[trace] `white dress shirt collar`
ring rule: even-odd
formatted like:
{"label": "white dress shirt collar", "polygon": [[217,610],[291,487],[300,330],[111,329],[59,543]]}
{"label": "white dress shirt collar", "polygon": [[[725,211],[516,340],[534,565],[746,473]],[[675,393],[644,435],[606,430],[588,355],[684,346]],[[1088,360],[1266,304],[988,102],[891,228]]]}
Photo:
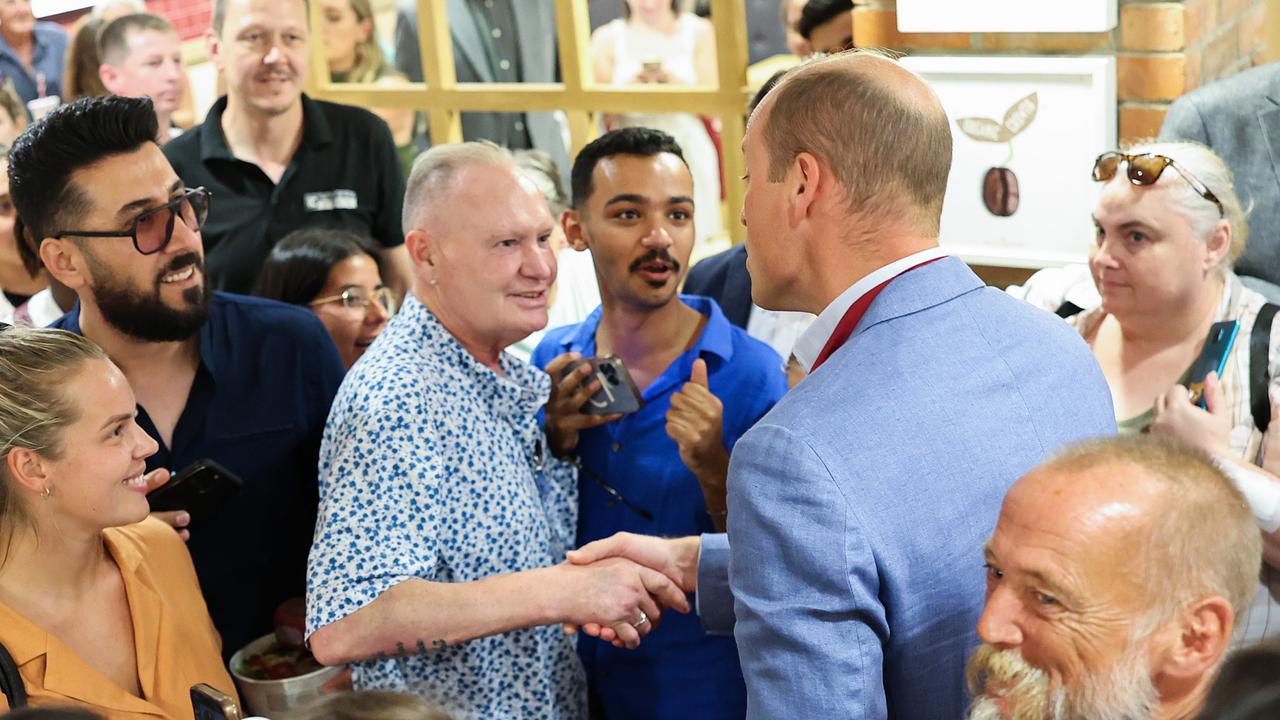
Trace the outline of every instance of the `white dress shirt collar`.
{"label": "white dress shirt collar", "polygon": [[873,288],[913,267],[949,255],[941,247],[933,247],[902,258],[880,268],[859,279],[828,305],[795,343],[794,354],[806,373],[811,372],[815,362],[845,314],[854,303]]}

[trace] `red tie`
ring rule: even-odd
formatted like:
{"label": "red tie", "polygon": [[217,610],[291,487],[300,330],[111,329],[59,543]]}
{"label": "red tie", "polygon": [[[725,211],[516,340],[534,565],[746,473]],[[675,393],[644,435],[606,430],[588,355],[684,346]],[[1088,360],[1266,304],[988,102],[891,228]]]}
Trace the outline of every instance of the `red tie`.
{"label": "red tie", "polygon": [[898,277],[942,258],[931,259],[911,267],[879,284],[857,299],[849,308],[839,322],[811,368],[810,374],[815,371],[851,337],[853,331],[872,303],[888,284]]}

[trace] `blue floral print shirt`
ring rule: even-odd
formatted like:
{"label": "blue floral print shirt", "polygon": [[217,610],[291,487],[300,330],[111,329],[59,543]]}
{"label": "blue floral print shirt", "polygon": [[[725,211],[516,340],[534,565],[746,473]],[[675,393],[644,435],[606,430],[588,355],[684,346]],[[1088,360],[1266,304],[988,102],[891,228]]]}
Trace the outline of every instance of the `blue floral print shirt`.
{"label": "blue floral print shirt", "polygon": [[[472,357],[420,302],[412,296],[347,376],[335,400],[323,438],[319,468],[320,509],[308,568],[307,635],[352,613],[395,585],[413,577],[436,582],[464,582],[561,563],[576,529],[577,489],[574,468],[550,457],[536,415],[550,396],[550,377],[504,353],[501,376]],[[353,664],[355,688],[409,692],[441,705],[458,720],[514,718],[576,719],[586,717],[585,678],[571,639],[556,625],[499,634],[435,650],[427,637],[425,651]]]}

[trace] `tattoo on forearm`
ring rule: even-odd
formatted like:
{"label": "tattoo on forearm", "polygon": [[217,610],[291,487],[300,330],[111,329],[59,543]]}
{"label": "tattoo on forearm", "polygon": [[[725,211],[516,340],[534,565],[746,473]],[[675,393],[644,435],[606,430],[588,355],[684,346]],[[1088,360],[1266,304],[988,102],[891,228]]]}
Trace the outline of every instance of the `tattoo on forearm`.
{"label": "tattoo on forearm", "polygon": [[447,648],[449,644],[444,640],[440,639],[432,640],[429,645],[426,641],[420,639],[416,641],[416,647],[411,649],[405,646],[403,642],[396,642],[396,652],[392,653],[382,652],[378,652],[374,657],[376,660],[381,661],[391,659],[399,659],[435,651],[441,651]]}

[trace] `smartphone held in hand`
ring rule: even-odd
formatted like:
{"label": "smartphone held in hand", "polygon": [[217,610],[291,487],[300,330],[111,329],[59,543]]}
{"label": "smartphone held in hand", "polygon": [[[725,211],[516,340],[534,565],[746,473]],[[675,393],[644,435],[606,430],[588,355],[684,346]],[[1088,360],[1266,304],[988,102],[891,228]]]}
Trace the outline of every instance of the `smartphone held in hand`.
{"label": "smartphone held in hand", "polygon": [[210,459],[203,459],[195,462],[176,474],[165,484],[149,492],[147,496],[152,512],[183,510],[196,514],[221,504],[238,494],[243,483],[241,479],[229,470]]}
{"label": "smartphone held in hand", "polygon": [[1192,365],[1188,377],[1188,388],[1191,393],[1191,402],[1205,409],[1204,388],[1205,379],[1210,372],[1214,372],[1220,379],[1225,368],[1227,359],[1233,347],[1239,328],[1239,321],[1232,320],[1214,323],[1211,327],[1200,354]]}
{"label": "smartphone held in hand", "polygon": [[204,683],[200,683],[191,687],[190,691],[193,709],[194,720],[242,720],[242,715],[234,698]]}
{"label": "smartphone held in hand", "polygon": [[612,356],[581,359],[568,365],[562,373],[562,377],[571,373],[583,364],[589,364],[593,372],[583,383],[596,379],[602,387],[592,395],[581,409],[583,413],[590,415],[626,414],[637,411],[643,404],[640,394],[621,358]]}

